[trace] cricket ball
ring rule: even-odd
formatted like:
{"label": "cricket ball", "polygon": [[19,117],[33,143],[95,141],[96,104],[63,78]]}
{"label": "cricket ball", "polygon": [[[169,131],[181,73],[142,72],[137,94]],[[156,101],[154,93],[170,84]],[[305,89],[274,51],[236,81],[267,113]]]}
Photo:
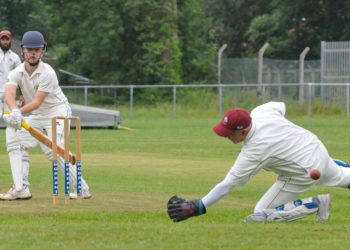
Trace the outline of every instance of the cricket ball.
{"label": "cricket ball", "polygon": [[309,176],[310,174],[310,178],[312,178],[314,180],[318,180],[320,177],[320,172],[318,170],[314,169],[312,171],[311,169]]}

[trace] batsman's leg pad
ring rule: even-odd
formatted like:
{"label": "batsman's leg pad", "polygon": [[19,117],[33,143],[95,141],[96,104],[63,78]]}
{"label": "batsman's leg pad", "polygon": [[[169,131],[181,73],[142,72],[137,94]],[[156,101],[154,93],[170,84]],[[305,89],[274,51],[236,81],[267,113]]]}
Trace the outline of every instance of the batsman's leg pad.
{"label": "batsman's leg pad", "polygon": [[2,94],[0,94],[0,119],[3,115],[4,107],[5,107],[4,102],[4,95]]}
{"label": "batsman's leg pad", "polygon": [[[76,186],[77,180],[77,176],[76,165],[74,165],[70,164],[70,169],[69,167],[70,174],[70,178],[71,184],[72,182],[75,188]],[[89,190],[89,187],[87,183],[84,178],[81,178],[81,186],[82,190]]]}
{"label": "batsman's leg pad", "polygon": [[22,154],[22,162],[23,180],[23,184],[28,186],[30,185],[29,180],[29,176],[30,162],[29,155],[27,150],[21,150]]}
{"label": "batsman's leg pad", "polygon": [[[77,179],[76,176],[76,166],[71,164],[70,165],[69,170],[69,174],[70,182],[75,188]],[[52,161],[52,150],[49,148],[45,146],[43,146],[42,149],[45,154],[50,161]],[[64,171],[64,164],[65,162],[63,158],[59,156],[57,160],[57,163],[59,168],[63,173]],[[82,190],[89,190],[89,187],[86,181],[82,177]]]}
{"label": "batsman's leg pad", "polygon": [[21,149],[20,141],[17,139],[16,134],[16,130],[14,128],[10,127],[6,128],[6,143],[7,151],[8,153],[14,150],[18,150]]}
{"label": "batsman's leg pad", "polygon": [[23,180],[22,161],[22,157],[21,150],[17,149],[19,150],[13,150],[9,152],[9,157],[14,186],[16,191],[19,191],[23,189]]}

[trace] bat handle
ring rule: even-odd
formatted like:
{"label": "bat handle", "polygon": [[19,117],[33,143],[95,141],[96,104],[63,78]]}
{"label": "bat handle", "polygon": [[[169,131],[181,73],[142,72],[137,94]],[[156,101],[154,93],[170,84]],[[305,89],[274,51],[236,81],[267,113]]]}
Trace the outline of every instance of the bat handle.
{"label": "bat handle", "polygon": [[76,159],[74,155],[70,155],[70,160],[69,160],[73,165],[76,164]]}

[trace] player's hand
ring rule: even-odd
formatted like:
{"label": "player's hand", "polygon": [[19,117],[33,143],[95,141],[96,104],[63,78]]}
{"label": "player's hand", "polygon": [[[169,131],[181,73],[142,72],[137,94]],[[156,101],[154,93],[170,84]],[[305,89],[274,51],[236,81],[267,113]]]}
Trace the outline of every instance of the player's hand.
{"label": "player's hand", "polygon": [[170,218],[171,219],[175,222],[179,222],[187,219],[193,216],[198,216],[206,213],[206,209],[204,205],[200,199],[190,201],[186,201],[186,200],[176,195],[173,195],[169,200],[167,206],[167,211]]}
{"label": "player's hand", "polygon": [[20,130],[21,128],[21,124],[23,117],[20,110],[16,108],[14,110],[13,108],[10,114],[4,114],[3,117],[4,121],[9,125],[14,128]]}

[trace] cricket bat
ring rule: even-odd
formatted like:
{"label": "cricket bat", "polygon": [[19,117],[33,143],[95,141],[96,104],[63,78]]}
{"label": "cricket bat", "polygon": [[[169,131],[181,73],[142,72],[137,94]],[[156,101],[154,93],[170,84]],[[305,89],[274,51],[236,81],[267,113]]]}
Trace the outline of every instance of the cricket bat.
{"label": "cricket bat", "polygon": [[[30,125],[23,120],[22,119],[21,126],[25,129],[35,138],[40,142],[52,149],[52,142],[51,138],[46,135],[39,130],[30,126]],[[65,148],[58,144],[57,145],[57,150],[58,154],[62,157],[64,157]],[[70,151],[69,154],[69,162],[73,164],[74,165],[76,161],[75,157]]]}
{"label": "cricket bat", "polygon": [[[28,123],[23,120],[21,122],[21,126],[25,129],[35,138],[40,142],[52,149],[52,142],[51,138],[46,135],[39,130],[30,126]],[[57,151],[60,156],[64,158],[64,154],[65,150],[61,145],[57,144]],[[76,160],[75,156],[70,152],[69,153],[69,162],[73,164],[75,164]],[[9,114],[9,113],[5,111],[4,114]]]}

